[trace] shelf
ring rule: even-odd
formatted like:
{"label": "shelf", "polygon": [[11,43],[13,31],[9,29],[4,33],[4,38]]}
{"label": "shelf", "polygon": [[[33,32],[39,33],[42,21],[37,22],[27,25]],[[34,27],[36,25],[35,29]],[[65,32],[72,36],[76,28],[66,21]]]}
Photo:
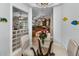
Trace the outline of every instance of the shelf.
{"label": "shelf", "polygon": [[[21,37],[25,35],[28,35],[28,17],[26,17],[22,19],[21,19],[17,16],[17,13],[23,12],[22,15],[23,13],[27,15],[29,14],[27,13],[26,13],[18,9],[14,7],[13,7],[13,24],[12,35],[13,33],[12,40],[12,51],[13,55],[19,52],[17,52],[21,47],[21,42],[22,44],[21,39]],[[16,13],[16,15],[14,15],[15,13]],[[16,10],[17,10],[18,11],[16,11]]]}
{"label": "shelf", "polygon": [[19,48],[11,54],[14,56],[20,56],[22,52],[21,53],[21,48]]}

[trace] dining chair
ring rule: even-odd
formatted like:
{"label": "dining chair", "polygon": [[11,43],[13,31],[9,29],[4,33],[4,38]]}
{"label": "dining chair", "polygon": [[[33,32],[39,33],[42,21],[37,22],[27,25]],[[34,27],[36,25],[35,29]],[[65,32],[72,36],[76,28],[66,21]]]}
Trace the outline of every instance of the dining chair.
{"label": "dining chair", "polygon": [[79,45],[78,47],[77,56],[79,56]]}
{"label": "dining chair", "polygon": [[69,40],[68,47],[67,48],[67,52],[68,56],[76,56],[78,51],[78,45],[76,41],[74,40]]}
{"label": "dining chair", "polygon": [[44,55],[41,44],[39,38],[38,41],[39,46],[36,52],[32,46],[31,49],[34,53],[34,56],[54,56],[56,55],[52,52],[51,51],[52,46],[53,42],[54,41],[51,41],[48,49],[47,48],[47,53],[45,50],[46,53]]}

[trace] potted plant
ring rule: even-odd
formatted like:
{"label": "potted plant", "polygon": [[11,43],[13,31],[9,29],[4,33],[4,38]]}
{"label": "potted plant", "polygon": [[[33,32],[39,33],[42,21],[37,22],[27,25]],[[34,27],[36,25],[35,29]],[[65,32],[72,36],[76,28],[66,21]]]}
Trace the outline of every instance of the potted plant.
{"label": "potted plant", "polygon": [[47,39],[47,35],[45,31],[42,31],[40,34],[39,38],[42,40],[42,44],[44,44],[44,41],[46,37]]}

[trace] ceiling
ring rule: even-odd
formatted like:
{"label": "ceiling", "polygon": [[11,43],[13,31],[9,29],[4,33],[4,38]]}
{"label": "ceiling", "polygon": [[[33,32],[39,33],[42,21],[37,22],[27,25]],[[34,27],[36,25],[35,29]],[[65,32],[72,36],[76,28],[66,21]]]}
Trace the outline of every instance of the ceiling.
{"label": "ceiling", "polygon": [[[28,3],[26,5],[30,6],[31,7],[43,8],[39,5],[42,3]],[[48,3],[48,6],[47,4],[46,8],[51,7],[52,7],[62,4],[60,3]]]}
{"label": "ceiling", "polygon": [[[26,5],[29,5],[27,6],[32,7],[32,17],[33,19],[38,18],[42,16],[52,16],[53,12],[53,7],[56,6],[61,5],[61,3],[26,3]],[[41,4],[47,4],[45,8],[40,5]]]}

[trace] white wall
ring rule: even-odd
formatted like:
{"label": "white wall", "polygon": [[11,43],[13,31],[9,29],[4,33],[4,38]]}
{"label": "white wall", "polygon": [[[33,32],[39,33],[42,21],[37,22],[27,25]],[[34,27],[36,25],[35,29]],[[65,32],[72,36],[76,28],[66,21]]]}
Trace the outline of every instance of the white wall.
{"label": "white wall", "polygon": [[34,8],[32,9],[32,13],[33,19],[34,17],[45,16],[52,16],[52,11],[53,13],[52,8]]}
{"label": "white wall", "polygon": [[61,21],[62,17],[62,6],[55,6],[57,7],[53,7],[53,33],[54,41],[56,41],[60,43],[62,43],[62,19]]}
{"label": "white wall", "polygon": [[10,37],[9,39],[10,35],[10,23],[9,25],[10,21],[10,4],[6,3],[2,3],[2,5],[0,2],[0,17],[2,17],[7,18],[8,22],[6,23],[4,23],[0,22],[0,55],[9,55],[10,53],[10,48],[9,50],[10,46],[9,48],[10,43],[9,45],[10,41]]}
{"label": "white wall", "polygon": [[[79,16],[79,4],[77,3],[68,3],[70,4],[66,3],[65,4],[53,7],[55,8],[52,9],[54,10],[53,13],[54,18],[53,16],[54,22],[53,21],[54,25],[54,39],[59,42],[60,42],[67,48],[68,43],[70,39],[73,39],[79,41],[79,25],[76,26],[76,27],[71,24],[72,19],[70,18],[74,18],[72,17],[77,16],[75,17]],[[65,22],[64,23],[63,18],[64,16],[68,17],[69,20]],[[73,28],[76,28],[78,30],[73,30]],[[65,28],[66,27],[68,28]]]}
{"label": "white wall", "polygon": [[[64,16],[68,17],[68,21],[66,23],[63,22],[63,43],[65,45],[66,48],[70,39],[73,39],[79,41],[79,25],[77,26],[72,25],[71,22],[73,19],[72,18],[74,18],[74,20],[76,19],[74,18],[75,15],[77,17],[79,16],[79,4],[78,3],[70,3],[70,4],[65,4],[63,5],[63,18]],[[67,28],[64,28],[64,26],[68,26]],[[74,28],[78,30],[74,30]],[[68,25],[67,23],[69,23]],[[79,19],[79,18],[78,18]],[[79,21],[79,20],[78,20]]]}
{"label": "white wall", "polygon": [[28,21],[28,25],[29,27],[28,26],[29,31],[29,35],[30,43],[30,47],[32,44],[32,8],[29,8],[29,11],[28,18],[29,16]]}

